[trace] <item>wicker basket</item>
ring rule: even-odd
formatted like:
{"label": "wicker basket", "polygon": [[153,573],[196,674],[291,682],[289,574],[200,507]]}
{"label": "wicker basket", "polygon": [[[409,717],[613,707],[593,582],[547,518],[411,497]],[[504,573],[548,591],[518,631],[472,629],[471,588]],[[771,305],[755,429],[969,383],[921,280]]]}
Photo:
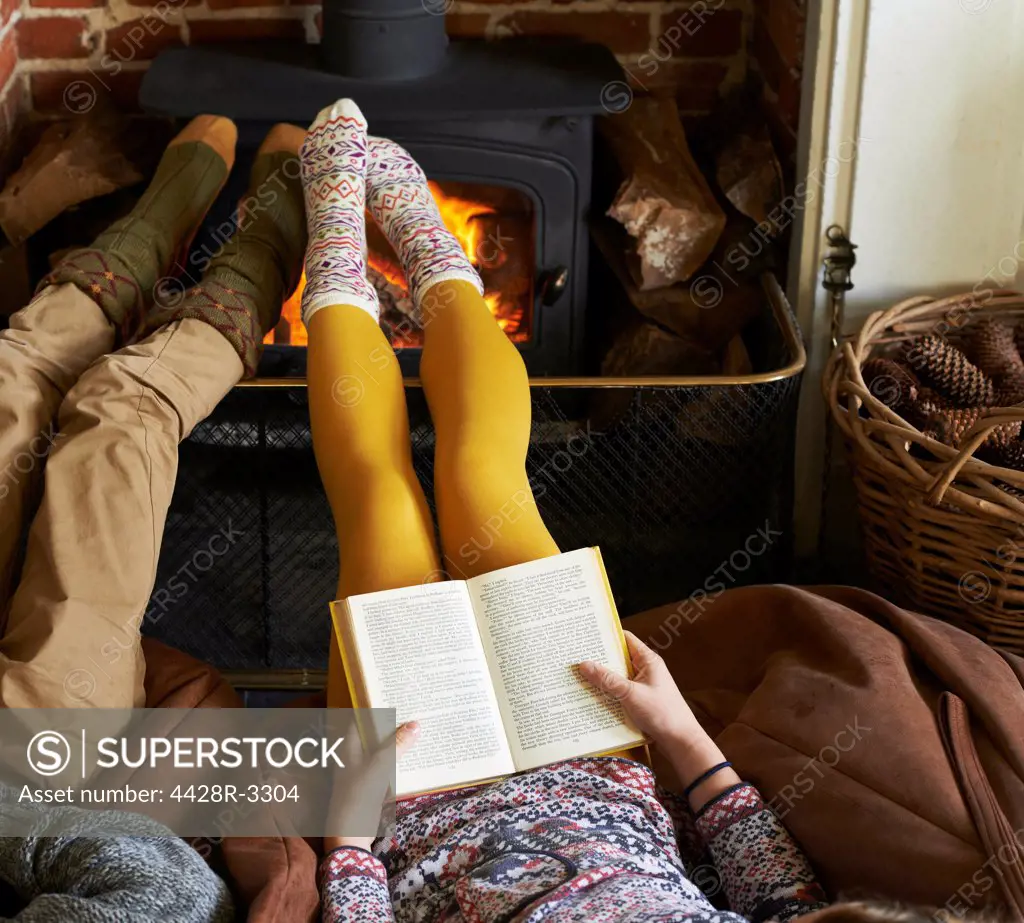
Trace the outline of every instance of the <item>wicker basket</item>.
{"label": "wicker basket", "polygon": [[834,420],[844,435],[858,495],[869,571],[888,597],[909,607],[944,618],[994,645],[1024,655],[1024,472],[998,467],[972,456],[998,424],[1024,420],[1024,406],[991,409],[956,450],[925,435],[878,399],[891,397],[875,384],[876,397],[866,386],[860,370],[867,358],[892,353],[903,341],[928,333],[944,336],[955,345],[974,322],[991,316],[1015,323],[1024,317],[1024,294],[1000,290],[986,301],[971,293],[941,300],[918,296],[869,317],[857,336],[836,348],[825,370],[824,387]]}

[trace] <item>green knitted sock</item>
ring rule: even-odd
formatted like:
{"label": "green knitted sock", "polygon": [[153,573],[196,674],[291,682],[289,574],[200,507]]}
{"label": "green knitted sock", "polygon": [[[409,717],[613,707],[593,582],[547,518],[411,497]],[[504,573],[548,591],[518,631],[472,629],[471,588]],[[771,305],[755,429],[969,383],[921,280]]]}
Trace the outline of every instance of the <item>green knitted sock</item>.
{"label": "green knitted sock", "polygon": [[228,164],[209,146],[197,140],[172,145],[165,151],[151,183],[131,213],[113,224],[87,248],[73,251],[40,283],[40,289],[48,285],[72,283],[95,300],[113,324],[126,332],[134,327],[153,298],[153,290],[159,279],[168,274],[175,259],[205,215],[227,177]]}
{"label": "green knitted sock", "polygon": [[306,246],[306,226],[298,157],[291,153],[280,151],[257,156],[254,162],[247,197],[240,203],[238,229],[232,238],[210,262],[200,283],[186,293],[180,305],[165,311],[153,312],[147,320],[147,329],[153,329],[173,319],[190,317],[206,321],[224,335],[240,355],[247,378],[255,374],[264,335],[277,324],[284,300],[297,285]]}

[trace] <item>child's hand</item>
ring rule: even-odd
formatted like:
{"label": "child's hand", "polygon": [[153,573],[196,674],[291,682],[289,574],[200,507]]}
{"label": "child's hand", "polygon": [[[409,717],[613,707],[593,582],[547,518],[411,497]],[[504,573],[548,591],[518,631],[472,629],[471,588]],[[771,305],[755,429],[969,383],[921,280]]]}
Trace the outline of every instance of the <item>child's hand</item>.
{"label": "child's hand", "polygon": [[634,672],[632,680],[593,661],[586,661],[578,665],[582,676],[592,684],[619,701],[634,724],[660,747],[685,744],[689,741],[707,736],[700,726],[678,688],[663,659],[630,631],[624,632]]}
{"label": "child's hand", "polygon": [[724,759],[722,753],[696,719],[677,686],[662,658],[632,633],[624,631],[634,671],[632,680],[593,661],[586,661],[578,665],[581,676],[596,687],[619,701],[632,722],[655,743],[671,762],[685,786]]}
{"label": "child's hand", "polygon": [[[350,827],[364,825],[367,808],[378,806],[378,814],[382,812],[389,795],[388,749],[391,744],[384,744],[369,760],[359,757],[346,760],[346,765],[350,768],[344,779],[344,787],[336,791],[329,810],[336,829],[345,830]],[[397,730],[394,743],[396,760],[400,760],[415,744],[419,737],[420,729],[416,721],[401,725]],[[323,840],[325,854],[334,849],[345,846],[356,847],[370,851],[374,837],[344,835],[340,836],[325,836]]]}

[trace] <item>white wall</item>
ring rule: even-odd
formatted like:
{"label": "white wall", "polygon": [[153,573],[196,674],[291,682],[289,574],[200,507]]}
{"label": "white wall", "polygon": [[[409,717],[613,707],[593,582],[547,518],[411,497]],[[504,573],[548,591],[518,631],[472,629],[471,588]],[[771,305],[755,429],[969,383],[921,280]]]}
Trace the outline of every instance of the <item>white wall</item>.
{"label": "white wall", "polygon": [[904,295],[941,290],[969,290],[1008,257],[1002,281],[1016,278],[1018,267],[1012,258],[1024,220],[1024,3],[1019,0],[875,0],[870,5],[858,130],[870,142],[860,145],[850,223],[852,239],[859,244],[856,289],[848,300],[847,325]]}
{"label": "white wall", "polygon": [[[848,294],[845,331],[855,330],[866,315],[909,295],[969,291],[987,277],[993,284],[1024,276],[1024,77],[1024,0],[823,0],[811,6],[812,23],[805,88],[806,168],[813,165],[814,153],[835,152],[839,143],[857,138],[857,155],[829,184],[818,215],[808,215],[803,227],[805,237],[791,291],[809,340],[811,359],[804,391],[798,451],[798,546],[804,554],[812,552],[817,532],[824,408],[820,396],[820,369],[828,350],[828,305],[819,287],[823,230],[835,220],[844,225],[858,249],[853,291]],[[815,99],[827,115],[814,119]]]}

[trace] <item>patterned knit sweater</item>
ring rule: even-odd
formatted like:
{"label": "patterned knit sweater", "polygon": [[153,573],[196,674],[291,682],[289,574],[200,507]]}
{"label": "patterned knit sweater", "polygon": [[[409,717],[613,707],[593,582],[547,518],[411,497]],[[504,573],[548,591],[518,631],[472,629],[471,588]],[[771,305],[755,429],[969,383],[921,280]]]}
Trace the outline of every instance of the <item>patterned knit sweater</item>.
{"label": "patterned knit sweater", "polygon": [[648,767],[619,758],[591,758],[563,762],[484,786],[420,797],[400,803],[395,838],[376,841],[373,854],[353,847],[333,851],[320,866],[320,883],[324,923],[392,921],[399,923],[497,923],[501,921],[586,921],[592,923],[635,921],[687,921],[723,923],[745,919],[786,921],[824,906],[824,894],[804,856],[752,785],[742,784],[720,795],[688,825],[679,799],[659,791]]}

